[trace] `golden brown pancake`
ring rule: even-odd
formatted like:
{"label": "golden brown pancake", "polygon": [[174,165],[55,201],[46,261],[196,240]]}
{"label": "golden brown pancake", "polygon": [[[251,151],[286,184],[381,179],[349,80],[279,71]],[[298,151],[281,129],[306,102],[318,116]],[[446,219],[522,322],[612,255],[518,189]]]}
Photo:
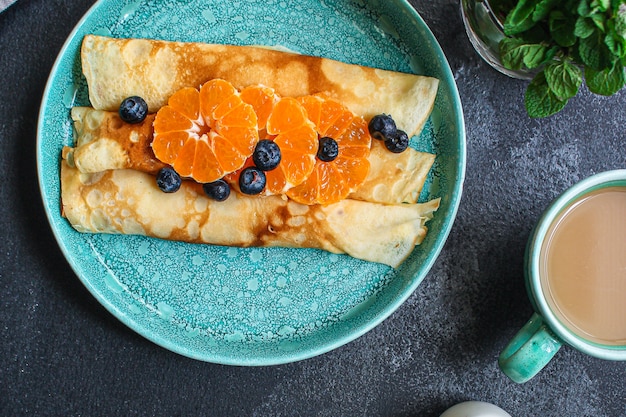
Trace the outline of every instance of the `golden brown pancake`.
{"label": "golden brown pancake", "polygon": [[81,232],[135,234],[177,241],[232,246],[274,246],[319,249],[398,267],[428,233],[425,224],[439,207],[439,199],[422,204],[415,203],[436,156],[410,149],[400,154],[391,153],[378,141],[373,141],[369,159],[371,167],[365,183],[345,200],[328,206],[298,204],[282,196],[251,197],[234,192],[226,201],[217,202],[205,196],[200,185],[186,180],[177,193],[164,193],[157,187],[154,174],[164,165],[154,157],[151,148],[153,114],[137,125],[122,123],[117,113],[120,102],[128,96],[139,95],[147,101],[151,113],[162,107],[173,93],[184,87],[198,87],[210,79],[223,78],[238,88],[259,84],[274,88],[278,96],[293,97],[323,93],[347,106],[352,112],[367,118],[383,113],[392,115],[397,125],[411,136],[420,132],[432,109],[439,81],[433,78],[376,69],[320,58],[262,48],[135,39],[117,39],[88,35],[83,42],[81,58],[93,108],[72,108],[76,139],[75,147],[64,149],[61,167],[61,184],[63,213],[75,229]]}
{"label": "golden brown pancake", "polygon": [[439,81],[434,78],[371,68],[318,57],[308,56],[259,47],[173,42],[143,39],[121,39],[88,35],[83,40],[81,55],[83,72],[88,83],[90,100],[93,107],[99,110],[116,111],[123,99],[131,95],[140,95],[148,104],[152,113],[166,104],[170,96],[183,87],[198,87],[210,79],[223,78],[238,88],[259,84],[274,88],[277,94],[284,97],[296,97],[320,93],[326,93],[349,108],[354,113],[368,119],[380,113],[390,114],[400,129],[412,136],[421,131],[433,107]]}
{"label": "golden brown pancake", "polygon": [[277,196],[251,197],[233,193],[226,201],[217,202],[204,196],[198,184],[186,181],[176,193],[164,193],[156,186],[154,176],[134,170],[113,170],[92,174],[84,174],[62,161],[61,172],[63,213],[75,229],[81,232],[135,234],[185,242],[244,247],[256,246],[267,247],[273,246],[321,249],[335,253],[345,253],[356,258],[398,267],[427,234],[426,222],[438,207],[439,199],[423,204],[384,205],[348,199],[326,206],[306,206]]}

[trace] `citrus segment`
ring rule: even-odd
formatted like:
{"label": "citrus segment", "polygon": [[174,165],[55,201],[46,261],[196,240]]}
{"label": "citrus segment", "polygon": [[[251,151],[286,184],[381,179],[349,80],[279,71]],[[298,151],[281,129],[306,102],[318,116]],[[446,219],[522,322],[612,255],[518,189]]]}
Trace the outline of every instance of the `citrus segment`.
{"label": "citrus segment", "polygon": [[153,125],[155,131],[160,133],[179,132],[184,132],[186,131],[191,132],[199,130],[192,120],[175,110],[171,107],[165,106],[156,113],[160,116],[155,118]]}
{"label": "citrus segment", "polygon": [[304,181],[311,173],[314,169],[318,143],[316,132],[310,126],[302,126],[300,127],[279,135],[273,140],[281,147],[282,157],[282,170],[286,180],[289,184],[297,185]]}
{"label": "citrus segment", "polygon": [[238,96],[235,104],[235,100],[228,100],[226,104],[233,107],[228,109],[220,105],[214,112],[215,128],[235,127],[252,128],[257,129],[257,119],[254,110],[251,105],[244,103]]}
{"label": "citrus segment", "polygon": [[317,136],[314,125],[308,118],[304,107],[294,98],[286,97],[277,101],[268,118],[266,126],[267,133],[271,135],[281,150],[281,161],[278,167],[274,170],[267,172],[267,182],[266,189],[268,194],[280,194],[301,183],[311,174],[315,165],[315,156],[317,152]]}
{"label": "citrus segment", "polygon": [[172,110],[176,111],[181,115],[189,120],[194,121],[198,119],[200,110],[199,107],[200,100],[199,99],[199,93],[197,89],[189,87],[181,89],[178,93],[172,96],[168,104]]}
{"label": "citrus segment", "polygon": [[337,157],[333,161],[325,162],[317,158],[313,172],[303,183],[287,191],[287,196],[300,203],[309,205],[314,204],[328,205],[344,199],[364,182],[369,171],[369,156],[371,141],[366,122],[362,117],[354,115],[344,106],[336,101],[318,96],[306,96],[298,100],[310,114],[309,118],[317,121],[316,126],[318,137],[330,137],[337,142],[339,149]]}
{"label": "citrus segment", "polygon": [[339,121],[339,123],[346,123],[344,119],[346,116],[345,112],[348,112],[347,116],[351,117],[352,115],[343,105],[333,100],[319,98],[323,101],[321,105],[321,111],[319,121],[316,125],[317,130],[320,135],[326,136],[328,130],[334,127],[334,130],[339,130],[340,126],[335,126],[335,122]]}
{"label": "citrus segment", "polygon": [[190,177],[193,173],[193,164],[196,158],[196,153],[198,146],[199,141],[193,140],[187,140],[181,148],[180,148],[172,165],[178,174],[184,177]]}
{"label": "citrus segment", "polygon": [[154,137],[152,144],[152,149],[158,149],[159,155],[158,159],[165,164],[173,164],[181,149],[189,138],[189,132],[184,130],[179,131],[170,131],[162,133],[157,137]]}
{"label": "citrus segment", "polygon": [[231,96],[237,93],[234,86],[225,80],[216,79],[208,82],[203,85],[200,90],[200,112],[206,117],[213,114],[214,109],[220,104]]}
{"label": "citrus segment", "polygon": [[220,130],[220,135],[231,143],[234,147],[238,149],[241,154],[246,154],[249,152],[250,142],[257,143],[259,137],[257,132],[245,127],[233,126],[222,126]]}
{"label": "citrus segment", "polygon": [[[196,141],[196,156],[201,155],[206,156],[201,158],[196,157],[194,164],[194,172],[199,171],[204,172],[207,178],[220,178],[223,174],[223,168],[213,162],[217,159],[217,155],[215,151],[209,147],[208,143],[203,141]],[[203,183],[214,182],[212,181],[198,181]],[[191,177],[191,174],[187,175]]]}
{"label": "citrus segment", "polygon": [[239,93],[228,81],[216,79],[204,84],[199,91],[193,88],[183,88],[170,97],[168,104],[158,111],[153,125],[154,131],[152,148],[157,159],[171,166],[182,176],[191,178],[201,183],[213,182],[242,167],[246,160],[252,153],[258,140],[257,119],[253,107],[242,100]]}
{"label": "citrus segment", "polygon": [[234,172],[243,166],[247,158],[243,153],[226,138],[218,134],[211,134],[210,136],[212,140],[212,150],[214,153],[217,160],[225,172]]}
{"label": "citrus segment", "polygon": [[340,111],[338,116],[333,121],[329,123],[323,134],[325,136],[335,138],[341,135],[345,131],[349,128],[353,121],[354,115],[350,111],[346,110]]}
{"label": "citrus segment", "polygon": [[269,135],[276,135],[287,132],[310,122],[305,109],[296,99],[289,97],[285,97],[278,101],[275,105],[267,121],[266,128]]}
{"label": "citrus segment", "polygon": [[296,99],[302,104],[305,109],[307,113],[307,117],[311,120],[316,127],[320,124],[320,120],[322,108],[324,101],[321,97],[312,95],[302,96]]}
{"label": "citrus segment", "polygon": [[241,103],[243,103],[242,99],[237,95],[233,94],[224,100],[214,108],[213,112],[210,114],[211,118],[215,120],[219,120],[223,119],[227,116],[233,111],[238,108]]}
{"label": "citrus segment", "polygon": [[315,166],[315,156],[317,152],[317,135],[312,124],[308,123],[304,125],[286,132],[278,134],[274,139],[281,149],[282,158],[278,168],[267,173],[268,180],[275,185],[267,190],[274,194],[284,193],[289,189],[303,182],[311,173]]}
{"label": "citrus segment", "polygon": [[273,109],[278,97],[272,88],[259,85],[254,85],[243,88],[241,91],[241,97],[243,101],[251,105],[252,105],[257,116],[258,125],[258,129],[261,130],[265,129],[267,121]]}
{"label": "citrus segment", "polygon": [[[263,107],[263,111],[267,116],[265,125],[260,124],[259,128],[266,127],[261,132],[267,134],[267,138],[274,141],[280,148],[281,160],[276,168],[266,172],[266,186],[263,194],[268,195],[284,194],[287,190],[301,183],[310,175],[314,168],[318,144],[317,135],[314,124],[308,119],[306,110],[298,100],[288,97],[280,98],[274,94],[273,89],[257,86],[249,88],[245,95],[242,91],[243,100],[249,100],[255,109]],[[228,181],[236,188],[238,183],[239,171],[227,177]],[[250,157],[243,168],[254,165]],[[272,105],[271,111],[267,112],[267,105],[270,101]],[[261,120],[266,116],[262,115]]]}

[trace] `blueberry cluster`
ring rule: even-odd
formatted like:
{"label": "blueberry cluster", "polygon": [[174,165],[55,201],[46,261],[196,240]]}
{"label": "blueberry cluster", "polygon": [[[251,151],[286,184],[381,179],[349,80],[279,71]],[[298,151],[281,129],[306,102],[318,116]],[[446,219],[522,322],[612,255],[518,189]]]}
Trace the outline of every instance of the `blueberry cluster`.
{"label": "blueberry cluster", "polygon": [[409,145],[409,138],[407,133],[397,128],[394,120],[390,115],[383,114],[372,117],[368,125],[369,133],[374,139],[383,140],[385,145],[388,150],[394,153],[400,153],[406,150]]}
{"label": "blueberry cluster", "polygon": [[239,179],[239,187],[242,193],[250,195],[255,195],[262,192],[266,185],[266,177],[265,172],[277,168],[281,160],[281,152],[279,147],[274,141],[267,139],[263,139],[258,142],[253,153],[252,158],[254,166],[248,167],[242,170]]}
{"label": "blueberry cluster", "polygon": [[[266,185],[266,177],[265,172],[275,169],[281,161],[281,154],[280,149],[277,144],[270,140],[265,139],[258,142],[255,148],[252,158],[254,165],[246,168],[241,171],[239,179],[239,187],[242,193],[250,195],[255,195],[261,193]],[[164,192],[169,193],[176,192],[180,187],[182,180],[179,174],[172,168],[168,166],[160,170],[157,176],[157,185]],[[217,201],[225,201],[230,195],[230,185],[223,179],[208,183],[202,185],[204,193],[210,198]]]}

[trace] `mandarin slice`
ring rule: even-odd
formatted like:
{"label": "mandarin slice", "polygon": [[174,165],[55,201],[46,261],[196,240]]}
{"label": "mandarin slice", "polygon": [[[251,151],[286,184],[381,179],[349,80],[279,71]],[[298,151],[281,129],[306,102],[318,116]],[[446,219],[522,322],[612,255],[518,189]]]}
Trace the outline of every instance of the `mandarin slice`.
{"label": "mandarin slice", "polygon": [[153,126],[154,130],[152,149],[157,159],[172,166],[181,176],[191,178],[201,183],[213,182],[241,168],[245,162],[251,155],[259,139],[256,113],[251,105],[244,102],[239,93],[228,81],[216,79],[207,82],[199,90],[192,88],[183,88],[172,95],[167,104],[157,112]]}
{"label": "mandarin slice", "polygon": [[298,99],[310,115],[311,120],[315,120],[318,137],[332,137],[337,143],[339,147],[338,157],[328,163],[317,159],[312,174],[301,184],[288,190],[286,195],[295,201],[306,205],[319,204],[326,205],[338,202],[344,199],[364,182],[368,174],[370,165],[368,160],[371,143],[371,139],[365,119],[355,115],[339,102],[319,96],[306,96]]}
{"label": "mandarin slice", "polygon": [[257,116],[258,128],[260,131],[265,129],[267,121],[275,105],[279,98],[272,88],[261,85],[253,85],[243,88],[241,91],[241,97],[243,101],[251,105],[252,105]]}
{"label": "mandarin slice", "polygon": [[[318,147],[318,137],[313,123],[308,119],[306,111],[300,102],[290,97],[280,98],[273,93],[273,89],[257,86],[251,88],[246,94],[242,93],[242,98],[249,101],[257,109],[263,107],[261,119],[266,118],[266,123],[262,132],[267,133],[267,138],[274,141],[279,147],[281,151],[281,161],[277,168],[266,172],[266,185],[263,195],[274,195],[283,194],[289,189],[302,183],[312,172],[315,166],[315,157]],[[226,178],[236,189],[238,182],[239,171]],[[254,165],[250,157],[243,168]],[[272,102],[272,109],[268,112],[266,107],[268,102]]]}

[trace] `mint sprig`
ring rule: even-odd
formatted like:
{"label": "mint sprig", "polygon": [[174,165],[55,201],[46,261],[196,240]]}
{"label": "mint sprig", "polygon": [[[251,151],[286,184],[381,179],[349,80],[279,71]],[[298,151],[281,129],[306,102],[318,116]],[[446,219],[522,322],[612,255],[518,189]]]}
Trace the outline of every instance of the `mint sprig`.
{"label": "mint sprig", "polygon": [[571,98],[577,95],[583,81],[592,93],[609,96],[621,90],[626,82],[625,70],[626,60],[626,0],[518,0],[515,6],[509,11],[503,25],[506,37],[500,42],[500,58],[505,67],[512,70],[529,69],[537,72],[527,89],[525,96],[525,106],[529,116],[537,118],[550,116],[561,110]]}

